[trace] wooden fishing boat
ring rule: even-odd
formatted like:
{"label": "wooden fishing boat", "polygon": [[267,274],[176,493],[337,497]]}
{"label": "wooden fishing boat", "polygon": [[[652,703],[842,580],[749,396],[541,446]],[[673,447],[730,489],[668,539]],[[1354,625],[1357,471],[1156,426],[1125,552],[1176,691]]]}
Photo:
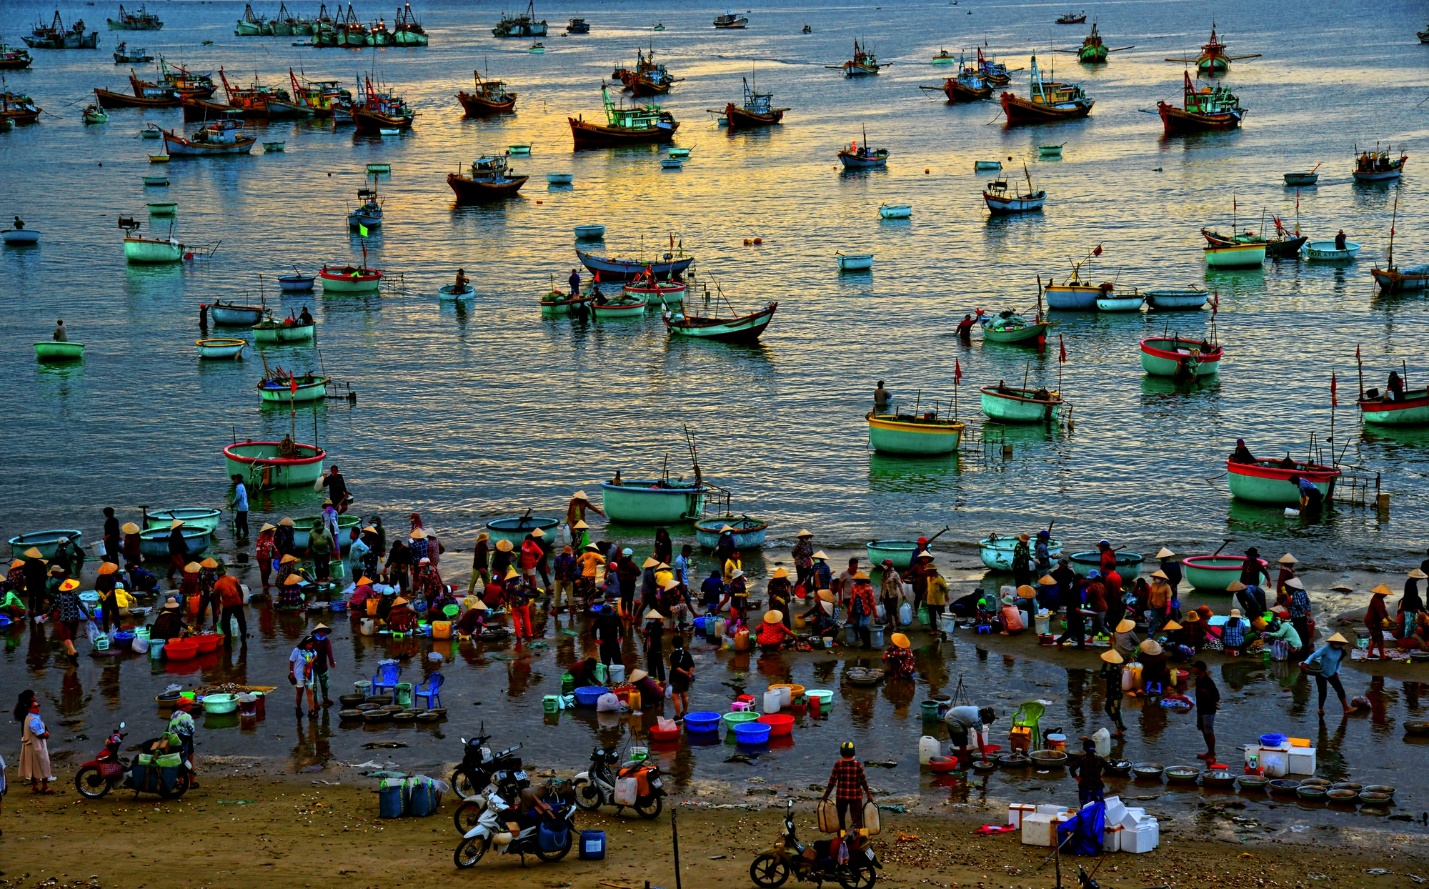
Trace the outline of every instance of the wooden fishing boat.
{"label": "wooden fishing boat", "polygon": [[1363,392],[1357,402],[1365,424],[1377,426],[1418,427],[1429,426],[1429,389],[1405,390],[1400,398],[1390,401],[1387,394],[1381,394],[1377,388]]}
{"label": "wooden fishing boat", "polygon": [[965,426],[961,421],[940,417],[934,410],[915,414],[879,414],[871,410],[866,416],[870,446],[878,453],[920,456],[939,456],[957,452]]}
{"label": "wooden fishing boat", "polygon": [[965,68],[957,76],[947,78],[940,87],[920,86],[921,90],[942,92],[946,95],[948,104],[979,101],[990,98],[993,88],[982,75],[971,68]]}
{"label": "wooden fishing boat", "polygon": [[1069,25],[1085,23],[1086,19],[1086,14],[1084,11],[1080,13],[1067,12],[1056,19],[1056,23],[1060,25]]}
{"label": "wooden fishing boat", "polygon": [[1326,502],[1332,500],[1335,485],[1342,472],[1336,467],[1307,462],[1294,461],[1287,458],[1283,460],[1272,459],[1258,460],[1253,463],[1241,463],[1228,460],[1226,464],[1228,486],[1233,497],[1251,502],[1295,506],[1300,503],[1301,496],[1297,485],[1289,480],[1291,476],[1297,475],[1315,485]]}
{"label": "wooden fishing boat", "polygon": [[1377,148],[1373,151],[1358,152],[1352,174],[1357,183],[1377,183],[1397,180],[1401,177],[1403,167],[1407,161],[1407,153],[1401,151],[1396,159],[1393,155],[1393,149],[1387,146],[1382,152]]}
{"label": "wooden fishing boat", "polygon": [[306,292],[314,290],[315,276],[303,275],[295,269],[293,273],[279,276],[278,281],[281,292]]}
{"label": "wooden fishing boat", "polygon": [[995,87],[1004,86],[1010,83],[1012,73],[1004,63],[997,62],[985,54],[982,47],[978,47],[976,51],[977,71],[989,84]]}
{"label": "wooden fishing boat", "polygon": [[0,70],[20,70],[29,67],[32,63],[33,59],[26,50],[12,47],[0,42]]}
{"label": "wooden fishing boat", "polygon": [[242,18],[237,20],[234,34],[241,37],[252,36],[272,36],[276,33],[273,24],[265,17],[256,16],[250,4],[245,4],[245,11]]}
{"label": "wooden fishing boat", "polygon": [[1034,389],[1000,385],[980,388],[982,412],[990,419],[1002,423],[1050,423],[1054,421],[1063,403],[1059,393],[1041,388]]}
{"label": "wooden fishing boat", "polygon": [[500,38],[531,37],[546,37],[548,32],[548,26],[546,20],[537,20],[534,11],[534,0],[528,0],[528,8],[525,13],[514,16],[507,16],[504,12],[498,24],[492,31],[494,36]]}
{"label": "wooden fishing boat", "polygon": [[590,25],[584,18],[571,18],[566,27],[566,33],[569,35],[582,35],[590,33]]}
{"label": "wooden fishing boat", "polygon": [[1072,264],[1072,273],[1060,284],[1048,283],[1042,291],[1049,309],[1061,311],[1094,311],[1098,298],[1107,298],[1115,292],[1115,285],[1110,282],[1094,284],[1080,278],[1081,268],[1093,257],[1100,254],[1100,246],[1086,257]]}
{"label": "wooden fishing boat", "polygon": [[731,102],[721,111],[711,109],[709,113],[722,114],[726,120],[728,129],[732,133],[741,129],[749,129],[779,124],[788,108],[772,108],[772,93],[759,93],[752,87],[747,79],[743,79],[744,99],[740,107]]}
{"label": "wooden fishing boat", "polygon": [[620,259],[609,257],[599,257],[576,248],[576,254],[581,264],[592,272],[598,272],[602,280],[608,282],[620,282],[629,281],[642,274],[648,272],[656,278],[667,279],[678,277],[683,274],[694,261],[694,257],[683,257],[676,259],[674,253],[666,253],[658,261],[647,261]]}
{"label": "wooden fishing boat", "polygon": [[874,52],[865,44],[855,38],[854,43],[853,58],[838,66],[825,66],[834,70],[842,70],[847,78],[863,76],[877,75],[884,65],[880,65]]}
{"label": "wooden fishing boat", "polygon": [[1347,262],[1355,259],[1362,245],[1356,242],[1346,241],[1343,247],[1338,246],[1336,241],[1332,240],[1325,241],[1308,241],[1304,246],[1304,257],[1310,261],[1333,262]]}
{"label": "wooden fishing boat", "polygon": [[335,119],[339,114],[350,120],[352,99],[352,93],[343,87],[341,81],[333,80],[300,80],[291,67],[289,71],[293,101],[300,104],[314,117],[322,119]]}
{"label": "wooden fishing boat", "polygon": [[611,521],[633,524],[669,524],[699,519],[703,513],[707,489],[701,482],[689,485],[663,479],[659,480],[627,480],[618,484],[607,482],[602,484],[602,506]]}
{"label": "wooden fishing boat", "polygon": [[1169,136],[1209,131],[1234,129],[1240,126],[1245,113],[1238,99],[1227,86],[1219,85],[1196,88],[1188,72],[1183,72],[1183,106],[1178,108],[1163,101],[1158,101],[1157,108],[1162,121],[1165,134]]}
{"label": "wooden fishing boat", "polygon": [[91,104],[85,108],[82,114],[83,123],[87,125],[94,124],[105,124],[109,122],[109,115],[104,111],[102,107],[96,104]]}
{"label": "wooden fishing boat", "polygon": [[940,48],[940,51],[932,58],[932,64],[940,66],[952,65],[958,61],[958,56],[944,48]]}
{"label": "wooden fishing boat", "polygon": [[186,531],[202,531],[211,535],[216,533],[222,521],[222,513],[219,509],[204,507],[178,507],[153,510],[145,509],[143,515],[144,528],[150,530],[170,530],[173,520],[181,520]]}
{"label": "wooden fishing boat", "polygon": [[743,553],[762,547],[766,540],[768,527],[767,523],[751,517],[727,515],[723,517],[704,519],[694,522],[696,541],[699,546],[708,550],[714,550],[726,527],[731,531],[735,548]]}
{"label": "wooden fishing boat", "polygon": [[[305,18],[293,16],[287,9],[285,2],[280,2],[280,7],[277,15],[273,21],[273,30],[274,36],[310,36],[313,32],[313,21]],[[325,6],[322,14],[325,14]]]}
{"label": "wooden fishing boat", "polygon": [[1094,20],[1090,33],[1085,37],[1082,45],[1077,51],[1079,62],[1086,64],[1103,64],[1108,61],[1109,49],[1105,44],[1097,30],[1097,25]]}
{"label": "wooden fishing boat", "polygon": [[[1223,236],[1214,231],[1203,228],[1201,233],[1207,242],[1203,252],[1207,266],[1211,268],[1250,268],[1262,266],[1266,257],[1267,241],[1248,230],[1235,234],[1231,237]],[[1235,228],[1233,219],[1233,233]]]}
{"label": "wooden fishing boat", "polygon": [[116,51],[112,54],[116,64],[142,64],[154,61],[154,57],[148,54],[146,50],[142,48],[131,51],[127,49],[127,42],[120,42],[116,48]]}
{"label": "wooden fishing boat", "polygon": [[1030,60],[1030,97],[1022,98],[1010,92],[1002,92],[1000,99],[1009,126],[1026,124],[1051,123],[1086,117],[1092,109],[1095,101],[1088,98],[1080,85],[1042,80],[1035,55]]}
{"label": "wooden fishing boat", "polygon": [[664,64],[656,62],[652,47],[649,51],[637,50],[637,65],[635,69],[620,68],[613,70],[612,77],[622,82],[625,90],[637,97],[647,97],[667,94],[675,83],[682,80],[671,75]]}
{"label": "wooden fishing boat", "polygon": [[256,386],[262,402],[288,405],[325,400],[329,378],[309,373],[301,377],[281,375],[263,379]]}
{"label": "wooden fishing boat", "polygon": [[1013,310],[1004,310],[994,315],[987,315],[978,310],[977,320],[985,342],[1040,346],[1043,342],[1050,325],[1038,316],[1031,321]]}
{"label": "wooden fishing boat", "polygon": [[407,131],[412,128],[416,114],[402,99],[389,92],[378,92],[369,77],[364,79],[364,90],[360,101],[354,101],[351,107],[351,116],[358,134],[378,134],[383,130]]}
{"label": "wooden fishing boat", "polygon": [[255,343],[266,344],[283,344],[310,341],[315,338],[315,323],[303,323],[297,318],[290,316],[282,321],[269,316],[252,327]]}
{"label": "wooden fishing boat", "polygon": [[[1231,583],[1238,580],[1244,568],[1246,560],[1245,556],[1222,555],[1188,556],[1181,560],[1184,580],[1194,590],[1225,592]],[[1262,567],[1267,567],[1266,561],[1260,558],[1259,562]]]}
{"label": "wooden fishing boat", "polygon": [[318,277],[322,284],[322,293],[342,294],[375,293],[379,292],[384,270],[368,268],[364,266],[355,267],[350,265],[332,266],[325,264],[320,270]]}
{"label": "wooden fishing boat", "polygon": [[162,264],[180,262],[186,251],[185,246],[172,236],[168,238],[145,238],[135,234],[137,226],[133,221],[121,217],[121,223],[128,222],[132,225],[127,227],[123,244],[126,262],[133,264]]}
{"label": "wooden fishing boat", "polygon": [[1193,286],[1182,289],[1164,289],[1147,291],[1145,295],[1146,304],[1151,308],[1158,311],[1175,310],[1201,310],[1207,302],[1207,292],[1199,288]]}
{"label": "wooden fishing boat", "polygon": [[596,320],[607,320],[643,318],[648,302],[643,299],[621,295],[614,299],[603,302],[593,299],[589,304]]}
{"label": "wooden fishing boat", "polygon": [[713,340],[723,342],[749,344],[756,342],[772,320],[778,306],[777,301],[768,303],[764,308],[745,314],[737,314],[731,306],[731,314],[706,316],[666,311],[662,317],[667,329],[672,336]]}
{"label": "wooden fishing boat", "polygon": [[464,176],[458,173],[452,173],[447,176],[447,182],[455,194],[458,203],[484,202],[514,196],[529,179],[528,175],[520,175],[509,169],[506,157],[501,155],[480,157],[470,165],[470,175]]}
{"label": "wooden fishing boat", "polygon": [[591,300],[592,296],[583,296],[579,294],[569,295],[557,290],[552,290],[540,298],[539,303],[542,317],[555,317],[573,314],[583,314]]}
{"label": "wooden fishing boat", "polygon": [[639,299],[645,299],[650,305],[675,306],[683,304],[688,287],[684,281],[669,280],[665,281],[642,279],[638,279],[634,282],[625,284],[622,291],[626,295]]}
{"label": "wooden fishing boat", "polygon": [[582,117],[568,118],[575,150],[593,149],[667,143],[672,140],[679,125],[672,115],[653,103],[633,107],[617,106],[610,96],[607,85],[601,87],[606,121],[605,125],[584,121]]}
{"label": "wooden fishing boat", "polygon": [[517,93],[508,89],[504,81],[483,79],[478,71],[474,71],[474,88],[473,92],[460,91],[455,95],[462,106],[467,117],[482,117],[513,113],[517,99]]}
{"label": "wooden fishing boat", "polygon": [[981,194],[990,213],[997,215],[1007,215],[1020,213],[1041,211],[1046,201],[1046,191],[1034,189],[1029,174],[1024,163],[1024,174],[1028,189],[1024,193],[1010,187],[1007,179],[999,178],[988,184]]}
{"label": "wooden fishing boat", "polygon": [[211,121],[228,120],[240,122],[246,119],[257,120],[267,120],[260,112],[248,112],[220,102],[196,97],[186,97],[181,100],[184,122],[189,123],[207,123]]}
{"label": "wooden fishing boat", "polygon": [[203,360],[241,360],[243,352],[247,345],[247,341],[235,338],[206,338],[197,340],[195,344],[198,348],[199,357]]}
{"label": "wooden fishing boat", "polygon": [[[991,570],[1011,571],[1014,551],[1019,541],[1018,535],[1012,533],[1004,535],[993,533],[979,541],[980,557],[984,565]],[[1049,554],[1054,560],[1061,555],[1062,542],[1054,537],[1047,541]]]}
{"label": "wooden fishing boat", "polygon": [[237,326],[252,327],[260,322],[266,313],[266,308],[262,306],[242,305],[218,300],[200,307],[206,309],[208,318],[217,326]]}
{"label": "wooden fishing boat", "polygon": [[6,90],[0,93],[0,121],[4,122],[0,127],[19,126],[31,125],[37,122],[43,109],[38,106],[30,96]]}
{"label": "wooden fishing boat", "polygon": [[[169,540],[172,532],[169,527],[142,530],[139,534],[141,555],[145,560],[167,562],[169,558]],[[182,527],[179,530],[184,541],[187,552],[190,556],[201,554],[209,548],[211,541],[211,534],[207,529]]]}
{"label": "wooden fishing boat", "polygon": [[187,139],[173,130],[161,130],[165,151],[169,156],[185,157],[248,154],[258,138],[244,132],[240,122],[229,120],[221,120],[204,127]]}
{"label": "wooden fishing boat", "polygon": [[372,188],[363,187],[359,189],[357,193],[359,205],[347,214],[347,221],[350,230],[359,231],[366,229],[375,229],[382,225],[384,214],[376,186],[376,179],[374,175]]}
{"label": "wooden fishing boat", "polygon": [[906,219],[911,217],[912,213],[912,209],[911,205],[904,204],[890,205],[884,204],[879,206],[879,214],[881,219],[887,220]]}
{"label": "wooden fishing boat", "polygon": [[459,289],[450,284],[438,287],[439,300],[443,302],[452,302],[466,300],[474,298],[475,293],[474,288],[468,284],[463,286]]}
{"label": "wooden fishing boat", "polygon": [[1144,301],[1144,296],[1134,289],[1129,292],[1109,292],[1097,297],[1095,305],[1099,312],[1120,313],[1141,311]]}
{"label": "wooden fishing boat", "polygon": [[83,546],[83,532],[77,529],[50,529],[25,533],[7,539],[12,551],[12,558],[24,558],[24,551],[33,548],[39,551],[43,559],[53,560],[57,551],[59,538],[66,537],[72,544]]}
{"label": "wooden fishing boat", "polygon": [[1204,341],[1184,340],[1175,335],[1169,337],[1162,336],[1145,338],[1140,341],[1141,365],[1147,374],[1183,379],[1198,377],[1209,377],[1218,375],[1223,352],[1221,345]]}
{"label": "wooden fishing boat", "polygon": [[143,3],[138,7],[137,11],[132,13],[126,10],[124,6],[119,4],[119,19],[107,19],[108,29],[120,31],[157,31],[163,27],[163,23],[156,14],[148,13]]}
{"label": "wooden fishing boat", "polygon": [[843,272],[872,270],[874,259],[873,254],[845,254],[838,251],[836,258],[839,270]]}
{"label": "wooden fishing boat", "polygon": [[1393,255],[1398,198],[1396,194],[1392,215],[1388,248],[1386,254],[1384,268],[1374,267],[1370,272],[1381,293],[1392,294],[1414,290],[1424,290],[1429,284],[1429,264],[1400,268],[1395,266]]}
{"label": "wooden fishing boat", "polygon": [[177,92],[184,98],[210,98],[217,90],[211,78],[207,73],[193,72],[180,65],[170,66],[161,55],[159,61],[161,84]]}
{"label": "wooden fishing boat", "polygon": [[322,474],[326,452],[318,446],[293,442],[290,438],[279,441],[250,441],[236,442],[223,448],[227,475],[239,475],[260,489],[287,487],[310,487]]}
{"label": "wooden fishing boat", "polygon": [[179,107],[182,101],[181,97],[177,93],[167,92],[163,95],[151,96],[144,96],[122,93],[96,87],[94,91],[99,107],[107,109],[138,108],[168,108]]}
{"label": "wooden fishing boat", "polygon": [[1216,28],[1213,22],[1210,38],[1206,44],[1202,45],[1200,54],[1193,58],[1167,58],[1166,61],[1195,65],[1199,76],[1215,76],[1227,73],[1232,61],[1256,58],[1260,57],[1260,53],[1238,56],[1231,56],[1226,53],[1227,45],[1218,39]]}
{"label": "wooden fishing boat", "polygon": [[849,145],[838,152],[838,157],[845,170],[884,169],[890,152],[885,148],[874,149],[867,145],[866,128],[863,133],[864,143],[861,147],[857,140],[853,140]]}
{"label": "wooden fishing boat", "polygon": [[37,361],[44,363],[55,363],[82,360],[84,343],[69,342],[43,341],[34,343]]}
{"label": "wooden fishing boat", "polygon": [[726,30],[743,29],[748,25],[748,18],[745,16],[726,11],[727,12],[716,17],[713,22],[714,28]]}
{"label": "wooden fishing boat", "polygon": [[1287,229],[1281,219],[1277,216],[1272,216],[1272,220],[1276,228],[1276,237],[1268,239],[1266,243],[1267,257],[1277,259],[1285,259],[1298,258],[1302,247],[1308,238],[1300,234],[1298,220],[1298,198],[1297,200],[1297,218],[1296,227],[1293,232]]}
{"label": "wooden fishing boat", "polygon": [[261,84],[256,79],[247,87],[236,86],[229,82],[222,66],[219,73],[230,106],[238,108],[246,114],[275,120],[282,119],[299,119],[313,117],[313,112],[305,103],[295,100],[286,90]]}
{"label": "wooden fishing boat", "polygon": [[76,20],[72,27],[66,28],[62,20],[60,13],[57,9],[49,25],[41,23],[34,28],[31,35],[21,37],[28,47],[36,49],[97,49],[99,36],[97,31],[87,32],[83,19]]}

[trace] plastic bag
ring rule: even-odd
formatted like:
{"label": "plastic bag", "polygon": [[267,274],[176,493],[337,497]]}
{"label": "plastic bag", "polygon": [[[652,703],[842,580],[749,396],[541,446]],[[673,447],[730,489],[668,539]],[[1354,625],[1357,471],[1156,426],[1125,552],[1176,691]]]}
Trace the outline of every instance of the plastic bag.
{"label": "plastic bag", "polygon": [[101,634],[99,629],[93,620],[86,621],[86,629],[87,637],[90,643],[94,644],[96,640]]}
{"label": "plastic bag", "polygon": [[134,652],[140,654],[147,654],[149,647],[149,642],[147,638],[142,636],[136,635],[131,643],[131,647]]}

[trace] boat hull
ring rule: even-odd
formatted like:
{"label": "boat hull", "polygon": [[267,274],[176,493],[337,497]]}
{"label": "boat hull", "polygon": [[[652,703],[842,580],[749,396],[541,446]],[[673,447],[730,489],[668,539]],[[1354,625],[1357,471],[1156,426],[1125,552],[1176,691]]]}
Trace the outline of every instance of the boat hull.
{"label": "boat hull", "polygon": [[[1116,571],[1125,580],[1135,579],[1141,573],[1144,560],[1143,554],[1124,552],[1118,552],[1116,560]],[[1071,554],[1068,558],[1075,573],[1081,576],[1086,576],[1092,569],[1099,569],[1100,563],[1100,551],[1090,551]]]}
{"label": "boat hull", "polygon": [[462,91],[458,93],[456,97],[462,106],[467,117],[485,117],[513,113],[517,98],[514,94],[507,99],[498,101],[489,100],[475,94]]}
{"label": "boat hull", "polygon": [[553,541],[560,520],[553,517],[534,515],[500,518],[487,523],[486,528],[494,546],[496,541],[505,540],[511,543],[518,549],[525,539],[533,530],[540,529],[546,537]]}
{"label": "boat hull", "polygon": [[175,240],[163,240],[136,238],[125,238],[124,249],[126,261],[132,264],[162,264],[179,262],[183,259],[184,246]]}
{"label": "boat hull", "polygon": [[1039,192],[1036,196],[1007,198],[999,197],[987,192],[983,192],[984,202],[991,213],[997,215],[1006,215],[1030,212],[1037,212],[1043,209],[1046,199],[1045,192]]}
{"label": "boat hull", "polygon": [[294,443],[293,456],[282,456],[280,441],[248,441],[229,445],[223,449],[228,475],[237,474],[262,488],[273,488],[311,486],[322,474],[325,451],[312,445]]}
{"label": "boat hull", "polygon": [[59,537],[67,537],[72,544],[83,546],[82,531],[75,529],[53,529],[25,533],[8,539],[12,552],[12,558],[23,558],[24,551],[32,547],[39,551],[43,559],[52,560],[56,553]]}
{"label": "boat hull", "polygon": [[740,318],[718,319],[685,318],[677,322],[668,317],[664,319],[668,329],[672,335],[724,342],[750,344],[756,342],[773,319],[778,303],[771,303],[767,308]]}
{"label": "boat hull", "polygon": [[724,518],[703,519],[694,523],[697,543],[704,549],[712,550],[716,548],[723,527],[728,526],[734,529],[731,533],[736,550],[745,551],[761,548],[766,541],[768,524],[748,517],[736,517],[728,516]]}
{"label": "boat hull", "polygon": [[871,564],[880,565],[885,561],[891,561],[895,568],[904,569],[911,567],[913,559],[918,550],[917,542],[891,539],[881,539],[866,542],[866,551]]}
{"label": "boat hull", "polygon": [[1360,244],[1353,242],[1346,242],[1344,249],[1336,248],[1334,241],[1310,241],[1304,245],[1304,252],[1306,260],[1325,262],[1348,262],[1354,260],[1361,248]]}
{"label": "boat hull", "polygon": [[[588,270],[600,273],[603,282],[627,282],[649,269],[655,277],[665,279],[683,274],[694,261],[693,257],[663,262],[642,262],[634,260],[619,260],[599,257],[577,249],[576,253],[579,260]],[[601,227],[602,235],[605,228]]]}
{"label": "boat hull", "polygon": [[1049,325],[1044,322],[1038,322],[1019,327],[997,329],[991,326],[985,325],[981,328],[984,339],[989,342],[1008,344],[1037,345],[1040,339],[1046,335]]}
{"label": "boat hull", "polygon": [[1136,312],[1140,310],[1143,303],[1143,298],[1140,294],[1135,296],[1124,296],[1118,297],[1114,296],[1098,298],[1095,303],[1098,311],[1112,313]]}
{"label": "boat hull", "polygon": [[1158,102],[1158,110],[1166,135],[1179,135],[1213,131],[1223,131],[1238,128],[1243,117],[1243,111],[1208,114],[1191,113],[1163,102]]}
{"label": "boat hull", "polygon": [[209,318],[215,325],[224,326],[238,326],[251,327],[262,320],[265,310],[260,306],[242,306],[219,304],[211,304],[208,308]]}
{"label": "boat hull", "polygon": [[214,338],[196,341],[200,359],[207,360],[240,360],[247,345],[246,341],[240,339]]}
{"label": "boat hull", "polygon": [[1252,268],[1262,266],[1266,257],[1266,244],[1262,243],[1234,244],[1223,246],[1208,246],[1203,249],[1206,265],[1211,268]]}
{"label": "boat hull", "polygon": [[1284,183],[1288,186],[1297,186],[1304,187],[1316,185],[1318,181],[1318,173],[1306,173],[1287,173],[1283,175]]}
{"label": "boat hull", "polygon": [[345,294],[376,293],[380,291],[382,274],[377,272],[366,274],[342,274],[340,270],[330,273],[325,270],[317,276],[322,284],[322,293]]}
{"label": "boat hull", "polygon": [[315,325],[310,324],[306,325],[297,324],[289,325],[279,323],[273,326],[254,326],[252,330],[255,343],[268,344],[279,344],[309,341],[314,339],[315,331]]}
{"label": "boat hull", "polygon": [[215,145],[207,145],[193,142],[168,131],[163,131],[163,141],[166,153],[171,156],[184,157],[220,156],[248,154],[257,140],[255,136],[237,136],[233,144]]}
{"label": "boat hull", "polygon": [[767,114],[760,114],[747,111],[731,103],[726,106],[725,113],[728,131],[732,133],[738,130],[760,128],[781,124],[784,114],[784,109],[775,109]]}
{"label": "boat hull", "polygon": [[842,151],[837,156],[845,169],[852,170],[881,169],[886,168],[887,156],[875,157],[865,157]]}
{"label": "boat hull", "polygon": [[280,290],[284,292],[307,292],[313,290],[316,280],[315,276],[292,275],[290,276],[279,276],[279,282]]}
{"label": "boat hull", "polygon": [[37,361],[45,363],[77,361],[82,360],[84,344],[80,343],[46,341],[35,343],[35,349]]}
{"label": "boat hull", "polygon": [[1359,183],[1380,183],[1392,181],[1400,179],[1402,174],[1402,170],[1396,169],[1387,171],[1361,172],[1357,171],[1352,173],[1354,180]]}
{"label": "boat hull", "polygon": [[1422,290],[1429,286],[1429,265],[1404,269],[1386,269],[1372,268],[1371,274],[1382,293],[1396,293],[1405,291]]}
{"label": "boat hull", "polygon": [[574,118],[568,118],[572,134],[575,150],[614,148],[638,145],[661,144],[672,142],[679,123],[645,129],[637,129],[599,125]]}
{"label": "boat hull", "polygon": [[134,107],[143,108],[169,108],[178,107],[183,100],[176,94],[171,96],[153,97],[142,97],[96,88],[94,91],[97,103],[103,108],[111,110]]}
{"label": "boat hull", "polygon": [[324,378],[317,378],[313,382],[298,384],[295,390],[287,385],[269,387],[259,383],[256,388],[263,403],[288,405],[314,402],[325,400],[328,381]]}
{"label": "boat hull", "polygon": [[1009,92],[1002,92],[1000,99],[1008,126],[1054,123],[1083,118],[1089,115],[1095,102],[1085,101],[1059,106],[1048,106],[1034,103]]}
{"label": "boat hull", "polygon": [[1362,412],[1363,421],[1367,424],[1381,426],[1429,426],[1429,390],[1406,391],[1403,401],[1391,402],[1364,399],[1358,402]]}
{"label": "boat hull", "polygon": [[454,288],[454,285],[444,285],[438,289],[439,300],[444,301],[454,301],[465,300],[474,298],[475,293],[474,289],[469,285],[465,286],[459,291]]}
{"label": "boat hull", "polygon": [[892,415],[876,415],[870,414],[867,419],[870,446],[877,452],[889,454],[923,456],[939,456],[958,452],[965,424],[953,421],[918,422],[912,416],[905,418]]}
{"label": "boat hull", "polygon": [[839,271],[864,271],[872,269],[874,258],[872,254],[848,254],[837,256]]}
{"label": "boat hull", "polygon": [[1013,424],[1036,423],[1050,423],[1057,417],[1061,406],[1060,399],[1046,401],[1013,394],[999,393],[992,387],[981,390],[981,408],[988,418],[999,422]]}
{"label": "boat hull", "polygon": [[643,318],[648,304],[645,300],[624,304],[615,304],[597,305],[592,302],[591,306],[595,318],[604,320],[627,319]]}
{"label": "boat hull", "polygon": [[1300,494],[1296,485],[1289,481],[1290,476],[1298,475],[1314,484],[1327,502],[1332,499],[1335,484],[1340,474],[1339,470],[1327,467],[1309,468],[1299,464],[1294,468],[1282,468],[1276,465],[1279,461],[1265,461],[1257,464],[1247,464],[1227,462],[1227,480],[1231,495],[1237,499],[1258,503],[1297,506],[1300,502]]}
{"label": "boat hull", "polygon": [[[1183,578],[1195,590],[1226,592],[1229,585],[1239,579],[1246,561],[1244,556],[1191,556],[1182,560]],[[1259,560],[1262,566],[1267,566],[1265,560]]]}
{"label": "boat hull", "polygon": [[1148,338],[1140,341],[1141,364],[1145,372],[1151,375],[1173,377],[1190,375],[1205,377],[1218,375],[1222,353],[1218,352],[1205,356],[1181,347],[1196,345],[1192,342],[1161,338]]}
{"label": "boat hull", "polygon": [[1098,298],[1103,297],[1104,291],[1098,287],[1083,286],[1049,285],[1043,293],[1049,309],[1061,311],[1096,311]]}
{"label": "boat hull", "polygon": [[[143,557],[150,561],[167,561],[169,557],[169,546],[170,528],[164,527],[140,531],[140,550]],[[211,532],[203,529],[190,529],[186,526],[180,529],[189,556],[198,555],[209,548]]]}
{"label": "boat hull", "polygon": [[602,483],[603,507],[609,520],[633,524],[668,524],[699,518],[703,512],[706,493],[704,487],[658,487],[654,480],[630,480],[621,485]]}
{"label": "boat hull", "polygon": [[39,242],[40,231],[28,229],[22,230],[15,230],[11,229],[0,233],[0,241],[7,245],[16,246],[32,246]]}
{"label": "boat hull", "polygon": [[222,513],[219,509],[194,507],[183,507],[146,511],[146,529],[150,530],[161,529],[165,531],[169,530],[172,521],[176,519],[183,521],[186,535],[189,531],[201,531],[210,535],[215,534],[220,524]]}
{"label": "boat hull", "polygon": [[1201,310],[1207,302],[1207,295],[1204,291],[1196,290],[1188,290],[1176,291],[1150,291],[1146,293],[1145,300],[1148,306],[1155,310]]}
{"label": "boat hull", "polygon": [[[992,535],[979,541],[981,561],[991,570],[1012,571],[1013,552],[1018,542],[1017,535]],[[1049,554],[1054,560],[1061,555],[1061,541],[1049,538],[1048,545]]]}
{"label": "boat hull", "polygon": [[476,180],[453,173],[448,175],[447,182],[453,191],[458,202],[463,203],[475,203],[499,200],[515,196],[523,185],[529,180],[529,176],[515,176],[501,182],[491,182]]}

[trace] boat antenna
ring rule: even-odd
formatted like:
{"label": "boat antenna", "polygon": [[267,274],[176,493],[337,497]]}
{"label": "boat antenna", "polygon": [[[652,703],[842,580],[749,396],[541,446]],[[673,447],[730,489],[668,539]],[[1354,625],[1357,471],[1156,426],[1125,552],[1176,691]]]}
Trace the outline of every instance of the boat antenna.
{"label": "boat antenna", "polygon": [[[1386,260],[1387,271],[1393,271],[1393,245],[1395,233],[1395,228],[1397,220],[1397,208],[1400,186],[1396,185],[1389,242]],[[1297,198],[1297,219],[1298,217],[1298,196]]]}
{"label": "boat antenna", "polygon": [[1358,373],[1359,393],[1359,400],[1364,400],[1363,367],[1361,355],[1359,346],[1357,344],[1356,355],[1356,361]]}

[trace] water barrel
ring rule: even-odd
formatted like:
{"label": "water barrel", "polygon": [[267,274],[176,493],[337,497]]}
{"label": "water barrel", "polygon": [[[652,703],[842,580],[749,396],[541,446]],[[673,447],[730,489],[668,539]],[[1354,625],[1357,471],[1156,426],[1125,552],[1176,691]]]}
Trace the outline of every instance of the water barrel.
{"label": "water barrel", "polygon": [[934,737],[925,735],[920,738],[918,747],[920,764],[927,765],[932,757],[941,755],[941,746],[938,740]]}
{"label": "water barrel", "polygon": [[939,702],[932,700],[924,700],[920,706],[923,721],[936,721],[940,718],[939,709]]}
{"label": "water barrel", "polygon": [[580,834],[579,853],[578,857],[582,860],[604,860],[606,851],[606,837],[604,831],[594,830],[582,830]]}

